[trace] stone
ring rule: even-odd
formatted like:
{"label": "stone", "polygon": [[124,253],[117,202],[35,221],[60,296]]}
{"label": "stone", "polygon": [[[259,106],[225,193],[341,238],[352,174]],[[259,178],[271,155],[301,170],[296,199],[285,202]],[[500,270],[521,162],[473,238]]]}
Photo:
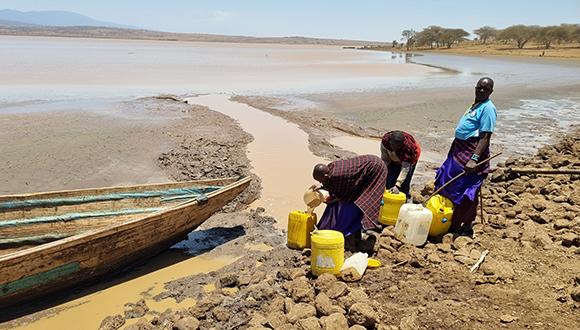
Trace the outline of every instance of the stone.
{"label": "stone", "polygon": [[291,298],[284,298],[284,305],[283,309],[284,313],[288,314],[294,306],[295,304],[293,299]]}
{"label": "stone", "polygon": [[553,225],[555,230],[565,229],[569,229],[571,225],[571,222],[568,220],[563,219],[559,219],[555,221]]}
{"label": "stone", "polygon": [[337,299],[341,297],[342,297],[348,293],[348,287],[346,283],[340,282],[335,282],[330,286],[326,292],[325,292],[330,299]]}
{"label": "stone", "polygon": [[463,248],[472,243],[473,241],[472,239],[466,236],[459,236],[454,240],[452,245],[454,249],[459,250],[462,248]]}
{"label": "stone", "polygon": [[106,317],[101,323],[99,327],[99,330],[115,330],[120,328],[125,324],[125,320],[122,315],[117,314],[115,315]]}
{"label": "stone", "polygon": [[137,318],[143,317],[149,310],[148,306],[146,304],[145,300],[141,299],[135,304],[130,304],[132,303],[125,304],[125,308],[124,313],[126,319]]}
{"label": "stone", "polygon": [[193,317],[189,316],[191,317],[187,317],[177,320],[173,326],[173,330],[196,330],[199,328],[200,322],[197,318]]}
{"label": "stone", "polygon": [[335,275],[328,273],[323,273],[315,280],[314,285],[315,288],[317,292],[323,291],[324,292],[328,291],[328,290],[334,283],[338,282],[338,281]]}
{"label": "stone", "polygon": [[216,306],[216,307],[212,309],[212,313],[215,319],[216,319],[221,322],[228,320],[232,315],[230,309],[220,306]]}
{"label": "stone", "polygon": [[417,317],[416,313],[402,318],[399,325],[399,329],[402,330],[415,330],[420,328],[416,321]]}
{"label": "stone", "polygon": [[347,318],[342,314],[338,313],[336,313],[328,316],[322,317],[320,320],[321,326],[322,324],[322,329],[327,330],[345,330],[349,329]]}
{"label": "stone", "polygon": [[438,249],[439,250],[445,253],[449,253],[452,252],[452,248],[450,243],[441,243],[443,244],[439,244]]}
{"label": "stone", "polygon": [[339,303],[346,309],[350,309],[351,306],[356,303],[365,303],[369,301],[368,295],[362,290],[360,289],[352,289],[350,293],[347,295],[339,298]]}
{"label": "stone", "polygon": [[352,324],[356,324],[361,325],[367,328],[373,328],[378,321],[378,317],[376,311],[372,308],[370,304],[364,303],[354,303],[350,308],[348,312],[348,321]]}
{"label": "stone", "polygon": [[509,210],[505,212],[505,216],[508,218],[512,219],[516,218],[517,214],[515,210]]}
{"label": "stone", "polygon": [[535,234],[533,241],[533,243],[545,249],[549,249],[553,242],[549,235],[545,232],[542,231]]}
{"label": "stone", "polygon": [[238,275],[231,273],[224,275],[220,277],[218,281],[219,285],[220,288],[231,287],[236,287],[238,284]]}
{"label": "stone", "polygon": [[298,320],[316,316],[316,308],[313,306],[309,304],[303,303],[297,303],[292,309],[286,316],[288,322],[293,324],[297,322]]}
{"label": "stone", "polygon": [[247,324],[251,326],[265,326],[267,323],[268,322],[266,318],[263,314],[256,312],[252,314],[251,318]]}
{"label": "stone", "polygon": [[517,320],[517,319],[518,318],[508,314],[505,314],[500,317],[500,322],[503,323],[509,323],[513,322]]}
{"label": "stone", "polygon": [[277,312],[275,311],[284,312],[285,310],[285,298],[281,296],[276,296],[270,303],[267,308],[267,311],[270,312]]}
{"label": "stone", "polygon": [[318,319],[315,317],[311,317],[297,321],[296,326],[298,329],[303,330],[318,330],[322,329]]}
{"label": "stone", "polygon": [[477,261],[467,256],[458,255],[454,255],[454,260],[462,264],[470,266],[474,264]]}
{"label": "stone", "polygon": [[270,327],[274,329],[276,329],[287,323],[287,317],[281,312],[272,312],[266,316],[266,320],[267,320],[266,324]]}
{"label": "stone", "polygon": [[451,244],[453,243],[453,234],[451,233],[446,233],[448,234],[444,234],[442,238],[442,243],[446,243]]}
{"label": "stone", "polygon": [[135,324],[129,325],[124,328],[124,330],[154,330],[155,328],[155,326],[151,324],[148,320],[144,318],[140,318]]}
{"label": "stone", "polygon": [[349,330],[365,330],[367,329],[363,326],[359,325],[354,325],[350,327]]}
{"label": "stone", "polygon": [[318,313],[319,314],[317,315],[328,316],[332,314],[337,313],[345,314],[345,310],[338,306],[334,306],[332,302],[328,296],[324,293],[322,292],[317,295],[317,296],[315,300],[315,306]]}
{"label": "stone", "polygon": [[577,235],[571,232],[569,232],[562,235],[562,245],[566,247],[577,246],[579,246],[580,244],[580,237]]}
{"label": "stone", "polygon": [[436,253],[432,253],[428,255],[427,258],[428,261],[435,264],[439,264],[443,261],[440,256]]}
{"label": "stone", "polygon": [[548,195],[554,193],[554,194],[558,194],[560,190],[560,188],[558,184],[552,183],[545,186],[540,189],[540,193],[544,195]]}
{"label": "stone", "polygon": [[577,287],[572,288],[571,293],[571,295],[570,293],[572,299],[577,302],[580,302],[580,286],[575,286]]}
{"label": "stone", "polygon": [[275,329],[280,330],[297,330],[298,328],[292,324],[288,323],[287,323]]}
{"label": "stone", "polygon": [[247,297],[251,297],[257,301],[270,301],[274,297],[276,293],[274,289],[270,285],[266,283],[258,283],[247,287],[246,290]]}

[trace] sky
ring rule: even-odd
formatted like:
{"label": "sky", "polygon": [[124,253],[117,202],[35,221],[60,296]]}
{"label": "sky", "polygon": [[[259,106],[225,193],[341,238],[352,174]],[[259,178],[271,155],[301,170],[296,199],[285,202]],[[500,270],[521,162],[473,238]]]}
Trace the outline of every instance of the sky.
{"label": "sky", "polygon": [[470,32],[479,27],[486,25],[501,28],[516,24],[539,25],[557,25],[561,23],[580,23],[580,0],[492,0],[478,1],[456,0],[401,0],[397,1],[355,0],[289,0],[285,1],[229,0],[198,1],[192,0],[17,0],[0,0],[0,9],[12,9],[25,11],[42,10],[60,10],[76,12],[98,20],[162,31],[259,36],[300,36],[384,41],[400,40],[400,31],[411,28],[418,31],[430,25],[437,25],[453,28],[462,28]]}

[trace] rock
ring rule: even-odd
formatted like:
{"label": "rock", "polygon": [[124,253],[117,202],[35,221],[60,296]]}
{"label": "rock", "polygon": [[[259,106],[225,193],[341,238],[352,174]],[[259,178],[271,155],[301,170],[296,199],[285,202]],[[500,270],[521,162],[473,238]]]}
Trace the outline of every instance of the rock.
{"label": "rock", "polygon": [[173,326],[173,330],[196,330],[199,328],[200,322],[197,318],[193,317],[186,317],[181,319],[177,320]]}
{"label": "rock", "polygon": [[477,261],[467,256],[458,255],[454,255],[454,260],[462,264],[470,266],[474,264]]}
{"label": "rock", "polygon": [[539,232],[534,236],[533,243],[537,246],[539,246],[545,249],[549,249],[553,243],[552,239],[549,236],[546,232]]}
{"label": "rock", "polygon": [[351,306],[356,303],[367,303],[369,300],[368,296],[363,290],[359,289],[352,289],[350,293],[347,295],[339,298],[339,301],[342,306],[346,309],[350,309]]}
{"label": "rock", "polygon": [[555,230],[566,229],[570,228],[571,224],[571,222],[567,220],[561,219],[559,219],[555,221],[553,226]]}
{"label": "rock", "polygon": [[292,309],[286,316],[288,322],[293,324],[297,322],[299,320],[307,318],[316,316],[316,308],[313,306],[309,304],[303,303],[297,303]]}
{"label": "rock", "polygon": [[459,250],[462,248],[463,248],[472,243],[473,241],[472,239],[466,236],[459,236],[454,240],[452,245],[454,249]]}
{"label": "rock", "polygon": [[271,327],[271,328],[276,329],[287,323],[287,316],[280,312],[272,312],[266,316],[266,320],[267,320],[266,324]]}
{"label": "rock", "polygon": [[437,253],[432,253],[428,255],[427,258],[428,261],[435,264],[439,264],[443,261]]}
{"label": "rock", "polygon": [[254,313],[253,313],[251,318],[247,324],[250,326],[265,326],[267,323],[268,322],[265,316],[260,313],[256,312]]}
{"label": "rock", "polygon": [[325,292],[330,299],[337,299],[347,294],[348,290],[348,285],[347,287],[346,283],[340,282],[335,282],[330,286],[326,292]]}
{"label": "rock", "polygon": [[421,191],[421,195],[426,196],[430,196],[435,190],[435,181],[433,180],[429,180],[424,186]]}
{"label": "rock", "polygon": [[517,318],[513,316],[508,314],[505,314],[500,317],[500,322],[503,323],[510,323],[517,320]]}
{"label": "rock", "polygon": [[137,318],[143,317],[149,310],[148,306],[146,304],[145,300],[141,299],[135,304],[133,304],[129,303],[124,305],[125,309],[124,314],[126,319]]}
{"label": "rock", "polygon": [[493,215],[488,218],[490,226],[497,229],[501,229],[506,227],[507,226],[507,222],[505,217],[501,215]]}
{"label": "rock", "polygon": [[438,245],[438,250],[439,250],[445,253],[449,253],[453,251],[452,250],[451,244],[447,243],[442,243]]}
{"label": "rock", "polygon": [[281,296],[276,296],[270,303],[265,311],[270,312],[277,312],[275,311],[281,312],[285,312],[285,298]]}
{"label": "rock", "polygon": [[115,330],[120,328],[125,324],[125,320],[122,315],[117,314],[115,315],[106,317],[101,323],[99,327],[99,330]]}
{"label": "rock", "polygon": [[448,233],[444,235],[443,235],[442,239],[442,243],[446,244],[452,244],[453,242],[453,235],[452,233]]}
{"label": "rock", "polygon": [[509,210],[505,212],[505,216],[508,218],[513,219],[515,218],[517,214],[516,211],[512,210]]}
{"label": "rock", "polygon": [[344,314],[346,313],[344,309],[343,309],[338,306],[334,306],[332,302],[328,296],[324,293],[322,292],[316,297],[315,302],[315,306],[318,313],[318,315],[327,316],[328,316],[335,313],[339,313]]}
{"label": "rock", "polygon": [[350,327],[349,330],[365,330],[367,329],[363,326],[359,325],[354,325]]}
{"label": "rock", "polygon": [[328,273],[323,273],[315,280],[314,285],[315,288],[317,292],[323,291],[324,292],[328,291],[328,290],[334,283],[338,282],[338,281],[335,275]]}
{"label": "rock", "polygon": [[383,237],[394,237],[394,234],[388,227],[383,229],[380,236]]}
{"label": "rock", "polygon": [[560,188],[558,184],[553,183],[551,184],[547,184],[549,185],[545,186],[540,189],[540,193],[544,195],[548,195],[554,193],[554,194],[558,194],[560,190]]}
{"label": "rock", "polygon": [[580,244],[580,237],[577,235],[571,232],[569,232],[562,235],[562,245],[568,247],[575,246],[579,246]]}
{"label": "rock", "polygon": [[298,329],[303,330],[318,330],[322,329],[318,319],[315,317],[311,317],[297,321],[296,326]]}
{"label": "rock", "polygon": [[225,321],[232,317],[232,313],[231,313],[230,309],[220,306],[216,306],[216,307],[212,309],[212,313],[215,319],[216,319],[221,322]]}
{"label": "rock", "polygon": [[297,330],[298,328],[292,324],[288,323],[287,323],[275,329],[280,330]]}
{"label": "rock", "polygon": [[284,305],[283,310],[285,314],[291,313],[290,312],[295,305],[294,300],[290,298],[284,298]]}
{"label": "rock", "polygon": [[364,303],[354,303],[350,308],[348,312],[348,321],[352,324],[356,324],[364,326],[367,328],[373,328],[377,322],[378,317],[376,311],[372,308],[370,304]]}
{"label": "rock", "polygon": [[148,320],[144,318],[140,318],[135,324],[129,325],[124,328],[124,330],[154,330],[155,328]]}
{"label": "rock", "polygon": [[347,318],[342,314],[338,313],[336,313],[331,315],[323,317],[320,320],[321,326],[322,324],[322,329],[327,330],[345,330],[349,329]]}
{"label": "rock", "polygon": [[226,274],[220,277],[218,281],[219,285],[220,288],[231,287],[236,287],[238,284],[238,275],[231,273],[230,274]]}
{"label": "rock", "polygon": [[572,299],[577,302],[580,302],[580,286],[575,286],[577,287],[572,288],[571,293],[571,295],[570,293]]}
{"label": "rock", "polygon": [[402,330],[415,330],[420,328],[416,321],[417,317],[416,313],[402,318],[399,325],[399,329]]}
{"label": "rock", "polygon": [[247,297],[251,297],[257,301],[270,301],[274,297],[276,293],[274,289],[270,285],[266,283],[257,283],[259,284],[254,284],[246,288],[246,293]]}

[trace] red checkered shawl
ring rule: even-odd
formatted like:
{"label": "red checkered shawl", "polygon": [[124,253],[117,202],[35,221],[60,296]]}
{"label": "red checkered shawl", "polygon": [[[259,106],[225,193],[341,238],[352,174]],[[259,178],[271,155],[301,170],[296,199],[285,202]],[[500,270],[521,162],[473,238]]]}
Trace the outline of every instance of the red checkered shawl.
{"label": "red checkered shawl", "polygon": [[364,155],[348,159],[335,161],[328,165],[330,170],[329,181],[325,186],[331,194],[341,200],[353,202],[360,208],[364,215],[362,221],[362,225],[364,229],[370,229],[378,226],[377,221],[379,216],[380,204],[385,188],[387,172],[385,164],[379,157],[372,155]]}

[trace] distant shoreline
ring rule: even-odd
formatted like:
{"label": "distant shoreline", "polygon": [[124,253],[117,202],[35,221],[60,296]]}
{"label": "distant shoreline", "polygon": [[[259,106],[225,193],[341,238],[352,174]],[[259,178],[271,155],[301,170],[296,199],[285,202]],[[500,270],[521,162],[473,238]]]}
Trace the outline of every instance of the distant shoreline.
{"label": "distant shoreline", "polygon": [[516,49],[518,48],[505,48],[506,45],[493,44],[483,45],[479,44],[475,45],[461,45],[450,48],[428,48],[424,47],[414,48],[409,50],[390,47],[391,46],[367,47],[362,47],[356,48],[361,50],[384,51],[402,53],[422,53],[443,54],[469,56],[490,57],[525,58],[537,58],[540,60],[546,59],[557,60],[580,60],[580,46],[574,47],[562,47],[546,49],[530,48]]}
{"label": "distant shoreline", "polygon": [[386,46],[386,42],[342,39],[312,38],[296,36],[288,37],[260,37],[240,36],[188,33],[180,33],[162,32],[147,30],[84,26],[62,27],[6,27],[0,26],[0,35],[7,36],[42,37],[92,38],[99,39],[140,40],[167,41],[192,42],[213,42],[246,43],[285,44],[310,45],[358,46]]}

